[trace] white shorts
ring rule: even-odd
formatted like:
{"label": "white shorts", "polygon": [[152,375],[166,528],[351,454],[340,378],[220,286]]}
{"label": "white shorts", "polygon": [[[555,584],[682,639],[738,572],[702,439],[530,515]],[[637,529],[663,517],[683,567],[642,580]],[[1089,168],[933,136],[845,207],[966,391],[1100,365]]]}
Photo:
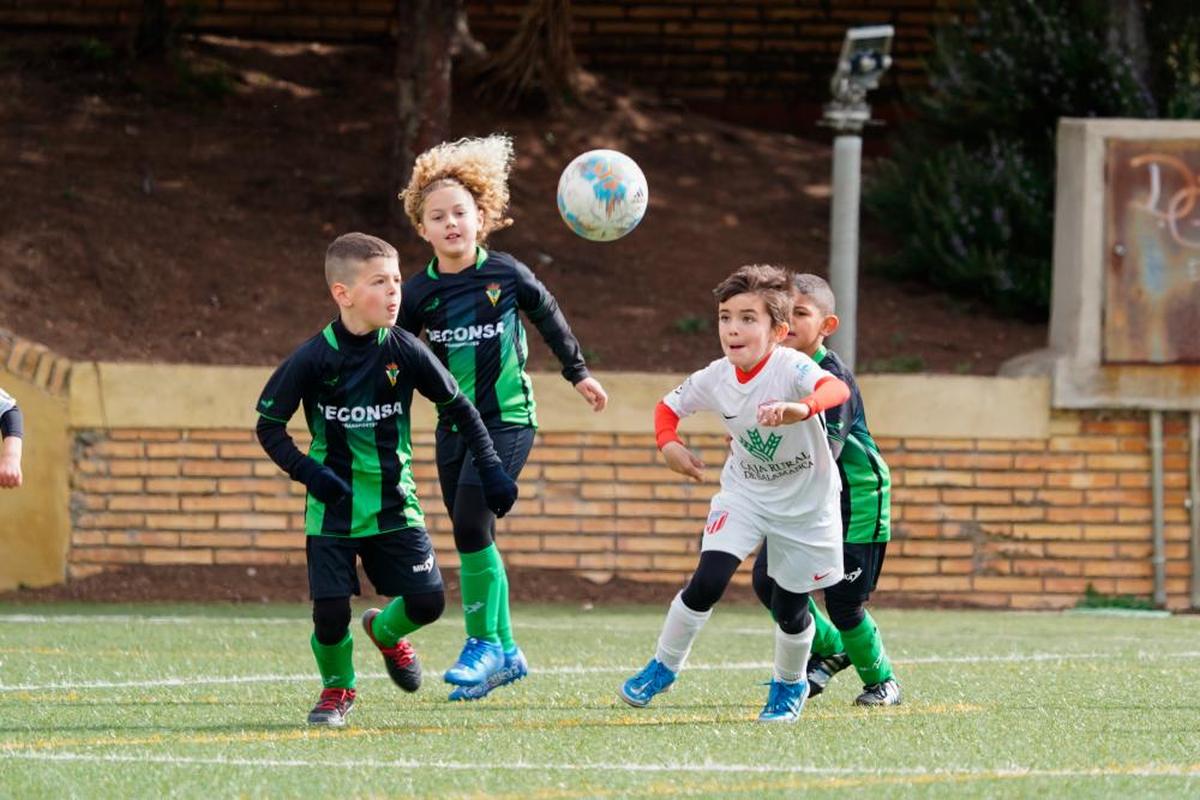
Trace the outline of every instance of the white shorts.
{"label": "white shorts", "polygon": [[785,590],[796,593],[806,593],[836,584],[843,579],[843,554],[840,510],[835,504],[830,513],[817,518],[786,518],[769,515],[731,493],[719,492],[712,499],[702,541],[701,552],[716,551],[729,553],[744,561],[765,539],[769,547],[768,575]]}

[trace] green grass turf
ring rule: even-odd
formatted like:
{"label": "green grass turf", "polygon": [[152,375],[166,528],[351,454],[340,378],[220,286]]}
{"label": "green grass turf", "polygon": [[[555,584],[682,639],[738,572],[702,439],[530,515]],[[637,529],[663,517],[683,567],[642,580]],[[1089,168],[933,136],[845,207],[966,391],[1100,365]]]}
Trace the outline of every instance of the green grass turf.
{"label": "green grass turf", "polygon": [[876,612],[905,692],[902,707],[872,711],[851,706],[860,686],[853,672],[842,672],[793,727],[754,722],[765,696],[772,642],[767,615],[751,607],[718,607],[675,688],[643,710],[616,701],[616,687],[650,657],[667,602],[657,606],[586,610],[567,606],[526,606],[515,609],[518,636],[534,671],[528,679],[475,703],[449,703],[437,671],[453,662],[463,637],[456,612],[413,638],[428,672],[421,692],[407,696],[389,683],[377,654],[356,631],[359,698],[346,730],[313,730],[303,722],[320,689],[309,647],[306,606],[0,606],[0,797],[434,796],[439,797],[792,797],[814,790],[849,797],[1177,797],[1200,796],[1200,618],[886,610]]}

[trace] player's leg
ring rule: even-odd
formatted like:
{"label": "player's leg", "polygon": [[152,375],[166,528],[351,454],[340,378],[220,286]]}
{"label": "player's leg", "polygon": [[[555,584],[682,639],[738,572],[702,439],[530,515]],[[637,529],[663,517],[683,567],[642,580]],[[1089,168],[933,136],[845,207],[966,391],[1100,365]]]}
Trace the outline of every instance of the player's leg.
{"label": "player's leg", "polygon": [[701,542],[701,554],[698,566],[685,588],[671,603],[658,643],[655,656],[641,672],[626,681],[619,691],[619,697],[631,705],[643,707],[657,694],[669,688],[683,664],[697,635],[711,614],[712,607],[719,600],[737,568],[762,541],[762,524],[755,509],[731,493],[719,492],[713,497]]}
{"label": "player's leg", "polygon": [[393,598],[384,609],[368,609],[361,618],[366,633],[382,654],[387,672],[395,684],[407,692],[417,691],[421,682],[421,665],[412,645],[406,637],[418,629],[433,622],[441,616],[445,606],[443,581],[429,537],[424,529],[414,527],[368,537],[360,548],[364,570],[377,591]]}
{"label": "player's leg", "polygon": [[711,615],[713,606],[718,602],[742,560],[738,555],[709,549],[701,554],[697,568],[685,588],[672,600],[657,643],[655,655],[643,670],[626,681],[619,690],[619,697],[629,704],[638,707],[645,707],[655,695],[667,691],[686,661],[696,637]]}
{"label": "player's leg", "polygon": [[772,679],[767,701],[759,717],[763,722],[793,722],[798,719],[807,695],[806,668],[813,639],[814,627],[806,593],[791,592],[776,583],[772,595],[772,613],[777,622],[775,630],[775,653]]}
{"label": "player's leg", "polygon": [[[842,644],[839,631],[817,605],[813,596],[808,595],[808,608],[814,624],[814,632],[808,668],[809,697],[820,695],[832,674],[849,664],[842,652]],[[768,544],[765,540],[752,567],[752,585],[759,600],[775,617],[772,609],[773,595],[777,583],[768,575]]]}
{"label": "player's leg", "polygon": [[[458,479],[453,488],[453,499],[450,504],[455,542],[460,557],[462,597],[467,640],[459,659],[445,674],[445,680],[453,684],[490,690],[523,677],[528,671],[524,656],[513,640],[508,594],[508,581],[503,561],[495,540],[495,517],[487,507],[478,474],[471,460],[464,458],[459,463]],[[526,426],[490,430],[497,452],[507,472],[515,479],[524,465],[536,432]],[[450,440],[446,438],[438,444],[447,457],[438,459],[451,468],[461,443],[452,450]],[[477,699],[478,690],[463,697],[456,690],[451,699]],[[444,480],[443,491],[448,493],[451,487]]]}
{"label": "player's leg", "polygon": [[826,591],[826,603],[831,618],[840,631],[848,660],[855,668],[864,685],[864,691],[855,701],[861,705],[894,705],[900,703],[900,690],[876,622],[866,609],[865,604],[876,583],[886,550],[886,543],[846,543],[845,549],[847,576],[842,582]]}
{"label": "player's leg", "polygon": [[349,628],[351,615],[350,596],[359,592],[355,562],[355,547],[353,542],[320,536],[310,536],[305,539],[310,593],[313,600],[313,628],[310,644],[322,681],[323,688],[317,703],[308,714],[308,722],[315,725],[342,726],[355,700],[356,676],[353,663],[353,640]]}

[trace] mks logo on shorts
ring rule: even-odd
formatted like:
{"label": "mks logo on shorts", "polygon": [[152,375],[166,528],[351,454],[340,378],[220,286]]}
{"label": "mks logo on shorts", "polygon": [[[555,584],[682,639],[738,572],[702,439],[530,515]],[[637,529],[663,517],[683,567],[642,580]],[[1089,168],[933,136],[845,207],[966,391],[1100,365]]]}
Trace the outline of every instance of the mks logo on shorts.
{"label": "mks logo on shorts", "polygon": [[724,526],[728,518],[729,512],[718,510],[712,510],[709,515],[704,529],[705,535],[710,535],[718,533]]}
{"label": "mks logo on shorts", "polygon": [[431,572],[434,566],[435,557],[433,553],[430,553],[429,555],[422,563],[412,566],[412,572],[417,573],[427,573]]}

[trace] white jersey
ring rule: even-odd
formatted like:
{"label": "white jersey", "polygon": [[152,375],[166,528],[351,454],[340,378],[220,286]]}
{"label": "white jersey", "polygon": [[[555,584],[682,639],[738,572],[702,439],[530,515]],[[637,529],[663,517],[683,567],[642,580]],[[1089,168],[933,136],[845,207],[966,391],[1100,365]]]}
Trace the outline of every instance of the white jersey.
{"label": "white jersey", "polygon": [[0,389],[0,416],[6,413],[17,405],[15,400],[12,396],[8,394],[2,389]]}
{"label": "white jersey", "polygon": [[839,478],[829,446],[822,414],[797,423],[775,427],[760,426],[757,422],[758,406],[772,402],[794,402],[810,395],[821,378],[834,377],[804,354],[789,348],[775,347],[762,369],[746,383],[739,383],[734,365],[725,357],[696,372],[662,400],[681,418],[707,409],[720,415],[731,439],[731,451],[721,475],[722,492],[732,494],[753,505],[759,512],[773,518],[822,520],[839,519]]}

